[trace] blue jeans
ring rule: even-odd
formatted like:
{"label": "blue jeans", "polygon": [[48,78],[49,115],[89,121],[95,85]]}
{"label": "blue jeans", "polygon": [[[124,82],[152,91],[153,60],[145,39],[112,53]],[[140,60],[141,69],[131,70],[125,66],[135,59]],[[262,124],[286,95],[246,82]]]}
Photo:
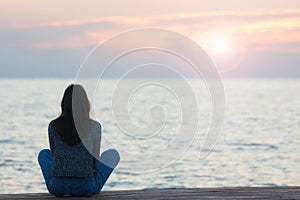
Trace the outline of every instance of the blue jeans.
{"label": "blue jeans", "polygon": [[[51,177],[51,169],[53,160],[51,152],[49,149],[44,149],[40,151],[38,157],[38,161],[41,168],[42,172],[48,191],[53,195],[58,196],[62,196],[68,194],[74,196],[90,196],[94,194],[99,193],[102,188],[110,175],[120,160],[118,152],[114,149],[110,149],[102,153],[99,161],[97,162],[95,170],[94,177],[90,178],[60,177]],[[107,166],[101,162],[101,156],[105,159],[108,158],[112,159],[114,163],[113,168],[112,165]]]}

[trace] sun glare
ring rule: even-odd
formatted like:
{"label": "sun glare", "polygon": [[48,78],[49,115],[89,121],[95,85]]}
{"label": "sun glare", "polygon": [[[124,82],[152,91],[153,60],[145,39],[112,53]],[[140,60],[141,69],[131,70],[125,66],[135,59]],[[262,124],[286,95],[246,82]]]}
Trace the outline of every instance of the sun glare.
{"label": "sun glare", "polygon": [[230,39],[228,36],[218,34],[214,34],[206,38],[205,45],[207,50],[214,54],[224,54],[229,53],[231,49],[230,50],[231,45],[232,47]]}
{"label": "sun glare", "polygon": [[209,42],[209,48],[215,53],[225,53],[229,51],[230,49],[230,44],[229,39],[223,36],[214,36],[210,38],[208,42]]}
{"label": "sun glare", "polygon": [[199,34],[195,35],[195,41],[204,48],[204,49],[213,61],[220,72],[225,72],[230,71],[239,66],[239,65],[243,59],[245,54],[245,47],[240,38],[224,33],[220,32],[216,33],[213,33],[209,32],[211,33],[207,33]]}

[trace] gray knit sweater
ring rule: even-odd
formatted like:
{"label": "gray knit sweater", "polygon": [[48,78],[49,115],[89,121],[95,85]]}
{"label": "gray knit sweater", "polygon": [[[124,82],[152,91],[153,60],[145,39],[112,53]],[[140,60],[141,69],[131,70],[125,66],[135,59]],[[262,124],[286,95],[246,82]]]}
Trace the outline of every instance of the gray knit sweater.
{"label": "gray knit sweater", "polygon": [[51,121],[48,127],[48,132],[50,147],[52,154],[53,158],[53,162],[51,170],[51,175],[54,177],[77,177],[84,178],[93,177],[94,173],[93,173],[97,159],[94,158],[94,156],[99,156],[101,136],[101,124],[91,119],[91,127],[89,137],[82,139],[80,143],[74,146],[70,146],[65,143],[61,140],[59,135],[56,133],[53,125],[53,121]]}

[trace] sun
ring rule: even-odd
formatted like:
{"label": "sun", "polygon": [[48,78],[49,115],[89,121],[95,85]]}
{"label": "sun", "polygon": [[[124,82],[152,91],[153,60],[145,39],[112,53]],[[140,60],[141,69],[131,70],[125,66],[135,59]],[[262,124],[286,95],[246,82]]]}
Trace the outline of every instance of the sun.
{"label": "sun", "polygon": [[207,36],[204,40],[204,45],[206,50],[210,52],[212,54],[223,54],[230,53],[232,47],[232,43],[231,38],[227,35],[223,34],[219,34],[215,33],[216,34],[211,34]]}
{"label": "sun", "polygon": [[215,35],[217,36],[214,36],[210,38],[209,37],[208,44],[209,42],[209,47],[214,53],[218,53],[219,54],[228,52],[230,49],[230,43],[229,39],[224,36],[219,35]]}
{"label": "sun", "polygon": [[199,33],[195,35],[195,40],[206,52],[212,60],[217,68],[221,72],[227,72],[233,70],[240,65],[243,59],[245,54],[245,50],[244,45],[242,41],[239,37],[229,34],[225,32],[220,31],[218,32],[213,32]]}
{"label": "sun", "polygon": [[223,55],[225,56],[231,52],[234,47],[233,40],[233,38],[228,34],[220,32],[208,32],[206,33],[199,33],[195,35],[195,41],[204,48],[204,50],[208,52],[209,54],[220,55],[218,56]]}

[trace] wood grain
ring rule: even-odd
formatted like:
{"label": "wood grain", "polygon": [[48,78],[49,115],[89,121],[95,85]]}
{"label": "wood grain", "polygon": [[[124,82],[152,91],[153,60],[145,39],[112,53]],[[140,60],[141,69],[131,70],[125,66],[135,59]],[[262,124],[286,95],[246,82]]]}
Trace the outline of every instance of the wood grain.
{"label": "wood grain", "polygon": [[[70,200],[74,199],[81,200],[79,199],[100,200],[104,199],[107,200],[118,200],[141,199],[207,199],[217,200],[230,199],[270,199],[274,200],[279,199],[300,199],[300,187],[231,187],[233,188],[227,187],[229,188],[197,188],[175,189],[170,188],[168,189],[139,190],[106,191],[105,191],[91,197],[67,197],[66,199]],[[19,199],[63,199],[61,198],[52,196],[48,194],[44,193],[32,193],[30,194],[0,194],[0,199]]]}

